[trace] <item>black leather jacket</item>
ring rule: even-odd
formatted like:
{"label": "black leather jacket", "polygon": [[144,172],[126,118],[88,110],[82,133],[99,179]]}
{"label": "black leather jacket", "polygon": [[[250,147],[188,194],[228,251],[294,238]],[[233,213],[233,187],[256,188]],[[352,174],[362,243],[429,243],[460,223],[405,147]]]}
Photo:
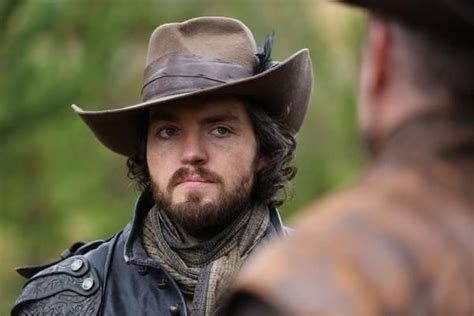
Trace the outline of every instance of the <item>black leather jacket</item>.
{"label": "black leather jacket", "polygon": [[[94,241],[67,252],[60,261],[53,264],[24,270],[23,275],[43,269],[29,279],[17,300],[12,310],[11,315],[171,315],[187,315],[185,300],[177,284],[158,262],[148,258],[140,240],[139,233],[140,222],[143,217],[153,205],[153,200],[143,194],[137,201],[133,219],[124,229],[108,240]],[[286,229],[282,224],[277,209],[270,209],[271,222],[265,238],[267,240],[276,234],[285,233]]]}

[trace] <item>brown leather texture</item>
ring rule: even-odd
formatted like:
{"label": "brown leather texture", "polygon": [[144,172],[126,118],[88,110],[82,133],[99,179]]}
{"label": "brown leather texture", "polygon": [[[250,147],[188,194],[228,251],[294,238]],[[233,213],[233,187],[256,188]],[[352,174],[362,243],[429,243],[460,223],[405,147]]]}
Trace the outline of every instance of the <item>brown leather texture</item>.
{"label": "brown leather texture", "polygon": [[411,124],[395,135],[383,154],[358,184],[309,207],[299,220],[294,235],[281,243],[276,243],[249,261],[238,281],[228,309],[236,312],[231,315],[240,315],[234,298],[245,295],[270,305],[284,315],[474,315],[474,123],[468,122],[441,120],[429,118]]}

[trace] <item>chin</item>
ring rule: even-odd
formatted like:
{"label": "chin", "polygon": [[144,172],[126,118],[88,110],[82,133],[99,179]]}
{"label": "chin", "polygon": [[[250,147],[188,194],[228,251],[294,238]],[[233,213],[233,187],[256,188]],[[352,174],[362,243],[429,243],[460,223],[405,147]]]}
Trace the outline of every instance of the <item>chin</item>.
{"label": "chin", "polygon": [[199,205],[212,204],[217,202],[219,194],[215,194],[214,192],[204,192],[201,190],[191,190],[191,191],[180,193],[177,197],[173,199],[175,205],[180,204],[187,204],[187,203],[195,205]]}

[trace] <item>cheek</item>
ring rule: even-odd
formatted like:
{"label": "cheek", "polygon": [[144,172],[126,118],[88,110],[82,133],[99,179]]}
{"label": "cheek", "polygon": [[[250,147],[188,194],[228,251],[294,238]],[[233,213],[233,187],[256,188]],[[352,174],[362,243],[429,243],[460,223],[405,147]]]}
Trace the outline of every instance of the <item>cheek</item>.
{"label": "cheek", "polygon": [[254,172],[256,162],[255,157],[255,151],[249,152],[247,147],[245,150],[228,151],[223,155],[219,158],[215,160],[219,170],[214,170],[220,173],[224,180],[224,181],[231,185],[235,185],[241,183],[243,177],[247,177]]}
{"label": "cheek", "polygon": [[154,183],[158,185],[161,188],[165,187],[172,175],[173,168],[172,163],[173,159],[171,159],[168,155],[164,155],[161,151],[154,149],[148,147],[147,154],[147,162],[150,176]]}

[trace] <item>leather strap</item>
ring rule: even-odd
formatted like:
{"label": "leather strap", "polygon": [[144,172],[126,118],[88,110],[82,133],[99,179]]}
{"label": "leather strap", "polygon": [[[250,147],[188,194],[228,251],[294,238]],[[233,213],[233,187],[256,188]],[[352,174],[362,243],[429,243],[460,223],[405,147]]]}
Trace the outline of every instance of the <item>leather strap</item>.
{"label": "leather strap", "polygon": [[252,73],[240,65],[219,59],[213,60],[209,60],[202,57],[189,54],[169,54],[160,58],[149,64],[145,71],[145,76],[144,85],[142,89],[142,97],[143,101],[189,92],[224,84],[239,80],[252,76]]}

